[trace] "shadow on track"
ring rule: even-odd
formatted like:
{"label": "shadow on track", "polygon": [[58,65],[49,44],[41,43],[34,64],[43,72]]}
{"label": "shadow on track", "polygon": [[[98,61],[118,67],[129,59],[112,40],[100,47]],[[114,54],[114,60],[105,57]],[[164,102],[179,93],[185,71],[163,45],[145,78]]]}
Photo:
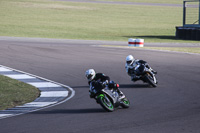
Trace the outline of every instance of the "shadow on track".
{"label": "shadow on track", "polygon": [[120,84],[120,88],[132,89],[130,88],[134,89],[138,89],[147,88],[153,88],[148,84]]}
{"label": "shadow on track", "polygon": [[87,86],[70,86],[73,88],[85,88],[89,89],[89,85]]}
{"label": "shadow on track", "polygon": [[57,109],[46,111],[40,111],[30,113],[32,114],[78,114],[93,113],[105,113],[106,111],[100,108],[92,108],[94,109],[88,108],[90,109]]}
{"label": "shadow on track", "polygon": [[[132,88],[136,89],[139,88],[137,89],[142,88],[153,88],[148,84],[142,83],[140,84],[119,84],[120,86],[120,88]],[[85,90],[85,88],[89,89],[89,86],[73,86],[71,87],[76,89],[77,88],[84,88]]]}

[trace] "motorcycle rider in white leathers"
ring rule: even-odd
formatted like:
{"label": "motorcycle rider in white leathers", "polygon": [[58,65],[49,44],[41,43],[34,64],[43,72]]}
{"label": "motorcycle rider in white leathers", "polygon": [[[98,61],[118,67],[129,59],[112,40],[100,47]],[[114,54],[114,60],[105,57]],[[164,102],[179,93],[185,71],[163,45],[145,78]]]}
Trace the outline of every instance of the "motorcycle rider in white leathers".
{"label": "motorcycle rider in white leathers", "polygon": [[139,76],[136,75],[135,72],[139,67],[141,64],[145,64],[145,66],[151,70],[154,74],[157,74],[157,72],[152,69],[147,62],[143,60],[135,59],[134,58],[132,55],[128,55],[126,58],[126,61],[125,68],[128,75],[131,76],[131,80],[134,81],[135,81],[139,80]]}

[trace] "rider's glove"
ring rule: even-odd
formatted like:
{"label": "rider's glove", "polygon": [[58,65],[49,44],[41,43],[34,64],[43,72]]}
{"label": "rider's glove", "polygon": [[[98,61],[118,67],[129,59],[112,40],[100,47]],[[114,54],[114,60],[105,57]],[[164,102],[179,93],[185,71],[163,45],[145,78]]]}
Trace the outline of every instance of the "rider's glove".
{"label": "rider's glove", "polygon": [[102,83],[104,86],[108,85],[108,80],[107,80]]}

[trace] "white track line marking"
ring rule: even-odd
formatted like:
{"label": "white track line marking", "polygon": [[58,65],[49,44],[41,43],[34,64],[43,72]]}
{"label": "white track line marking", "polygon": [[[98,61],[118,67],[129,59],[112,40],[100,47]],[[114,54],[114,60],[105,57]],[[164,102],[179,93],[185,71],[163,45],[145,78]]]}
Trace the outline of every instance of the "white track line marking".
{"label": "white track line marking", "polygon": [[3,75],[14,79],[35,79],[37,78],[27,75],[23,74],[20,74],[16,75]]}
{"label": "white track line marking", "polygon": [[68,91],[50,91],[48,92],[41,92],[40,98],[41,97],[64,97],[68,96]]}
{"label": "white track line marking", "polygon": [[47,87],[60,87],[62,86],[49,82],[36,82],[32,83],[27,83],[38,88]]}
{"label": "white track line marking", "polygon": [[5,67],[0,67],[0,72],[8,72],[12,71],[12,70],[4,68]]}
{"label": "white track line marking", "polygon": [[41,107],[46,106],[57,103],[55,102],[33,102],[25,104],[22,106],[15,106],[18,107]]}
{"label": "white track line marking", "polygon": [[13,115],[11,114],[0,114],[0,117],[7,117]]}

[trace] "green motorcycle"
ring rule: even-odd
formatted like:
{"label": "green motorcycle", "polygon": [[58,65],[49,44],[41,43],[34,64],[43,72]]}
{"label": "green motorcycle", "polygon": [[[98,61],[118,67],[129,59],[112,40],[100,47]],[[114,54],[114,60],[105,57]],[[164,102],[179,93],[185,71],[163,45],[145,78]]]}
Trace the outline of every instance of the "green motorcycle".
{"label": "green motorcycle", "polygon": [[121,106],[123,108],[129,108],[130,103],[128,99],[124,96],[122,99],[116,90],[112,88],[108,88],[108,86],[103,86],[102,83],[95,81],[94,81],[90,83],[90,97],[96,99],[96,102],[102,106],[105,110],[109,112],[113,112],[117,107]]}

